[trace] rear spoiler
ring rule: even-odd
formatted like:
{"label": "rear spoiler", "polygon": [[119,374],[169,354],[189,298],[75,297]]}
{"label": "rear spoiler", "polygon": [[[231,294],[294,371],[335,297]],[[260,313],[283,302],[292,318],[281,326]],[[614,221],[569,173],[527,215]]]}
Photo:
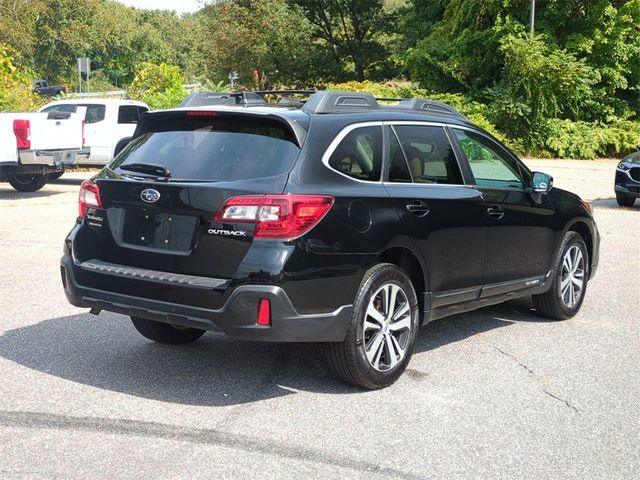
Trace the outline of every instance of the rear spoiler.
{"label": "rear spoiler", "polygon": [[296,143],[301,149],[306,139],[308,125],[304,126],[304,118],[293,119],[285,115],[281,115],[277,112],[269,113],[242,108],[238,109],[234,108],[205,110],[198,108],[190,110],[186,106],[178,110],[167,110],[149,111],[142,114],[132,138],[136,138],[145,132],[150,122],[177,115],[184,116],[196,115],[199,116],[205,116],[209,115],[214,116],[243,117],[252,116],[258,119],[265,119],[282,124],[289,128],[293,135]]}

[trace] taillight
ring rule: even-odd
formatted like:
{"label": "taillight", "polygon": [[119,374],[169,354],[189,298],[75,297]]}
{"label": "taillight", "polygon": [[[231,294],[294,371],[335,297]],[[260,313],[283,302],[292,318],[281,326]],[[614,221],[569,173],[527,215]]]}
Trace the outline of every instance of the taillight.
{"label": "taillight", "polygon": [[82,144],[83,148],[85,144],[85,124],[86,124],[85,120],[82,120]]}
{"label": "taillight", "polygon": [[256,223],[254,238],[290,239],[300,236],[317,224],[332,206],[334,200],[332,196],[318,195],[265,195],[261,196],[240,196],[227,199],[214,217],[216,221],[238,223]]}
{"label": "taillight", "polygon": [[102,205],[100,195],[100,191],[98,185],[90,180],[85,180],[81,185],[79,193],[79,217],[85,217],[88,208],[102,208]]}
{"label": "taillight", "polygon": [[14,134],[16,138],[17,144],[18,149],[31,149],[30,134],[30,120],[16,119],[13,122],[13,128]]}
{"label": "taillight", "polygon": [[271,323],[270,300],[265,298],[260,298],[258,306],[258,310],[256,324],[264,326],[269,326]]}

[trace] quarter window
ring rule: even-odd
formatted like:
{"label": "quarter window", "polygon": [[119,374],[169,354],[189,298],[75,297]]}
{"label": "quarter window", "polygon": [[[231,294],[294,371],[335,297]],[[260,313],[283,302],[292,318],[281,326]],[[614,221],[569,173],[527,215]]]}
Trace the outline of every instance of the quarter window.
{"label": "quarter window", "polygon": [[368,181],[377,181],[380,179],[382,162],[382,128],[378,126],[356,128],[352,131],[342,140],[329,159],[329,164],[333,169],[356,179]]}
{"label": "quarter window", "polygon": [[477,185],[492,188],[524,188],[520,169],[516,161],[493,142],[482,135],[473,132],[454,129],[455,134],[466,157]]}
{"label": "quarter window", "polygon": [[118,124],[137,124],[139,120],[140,115],[148,109],[138,106],[126,105],[128,106],[120,106],[118,113]]}
{"label": "quarter window", "polygon": [[413,182],[429,184],[463,184],[463,179],[453,149],[443,128],[432,126],[408,125],[393,126],[407,161]]}

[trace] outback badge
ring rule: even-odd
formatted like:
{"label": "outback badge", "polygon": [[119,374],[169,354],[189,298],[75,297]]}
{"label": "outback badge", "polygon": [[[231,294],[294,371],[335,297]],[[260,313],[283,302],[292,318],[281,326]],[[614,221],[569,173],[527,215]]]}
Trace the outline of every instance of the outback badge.
{"label": "outback badge", "polygon": [[146,189],[141,192],[140,196],[143,201],[148,203],[152,203],[157,202],[160,198],[160,194],[157,190],[153,189]]}

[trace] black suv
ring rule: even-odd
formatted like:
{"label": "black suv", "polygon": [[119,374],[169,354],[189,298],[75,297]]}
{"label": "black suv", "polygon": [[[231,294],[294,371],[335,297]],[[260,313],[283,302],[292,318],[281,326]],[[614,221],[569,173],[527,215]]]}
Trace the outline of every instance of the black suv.
{"label": "black suv", "polygon": [[630,207],[634,205],[636,198],[640,198],[640,146],[638,146],[637,151],[627,156],[617,165],[615,179],[615,187],[616,199],[619,206]]}
{"label": "black suv", "polygon": [[176,345],[197,340],[207,329],[243,339],[284,342],[328,342],[329,360],[341,379],[371,390],[390,385],[401,375],[411,357],[419,326],[442,317],[532,294],[538,313],[559,320],[576,315],[598,262],[599,236],[590,205],[572,193],[552,188],[552,177],[530,171],[504,146],[447,105],[427,100],[403,100],[393,105],[382,105],[368,93],[320,92],[311,95],[305,103],[289,99],[271,105],[243,94],[233,95],[235,104],[150,112],[143,115],[132,139],[112,163],[80,187],[79,218],[66,240],[60,268],[66,296],[73,305],[129,315],[136,329],[148,339]]}

